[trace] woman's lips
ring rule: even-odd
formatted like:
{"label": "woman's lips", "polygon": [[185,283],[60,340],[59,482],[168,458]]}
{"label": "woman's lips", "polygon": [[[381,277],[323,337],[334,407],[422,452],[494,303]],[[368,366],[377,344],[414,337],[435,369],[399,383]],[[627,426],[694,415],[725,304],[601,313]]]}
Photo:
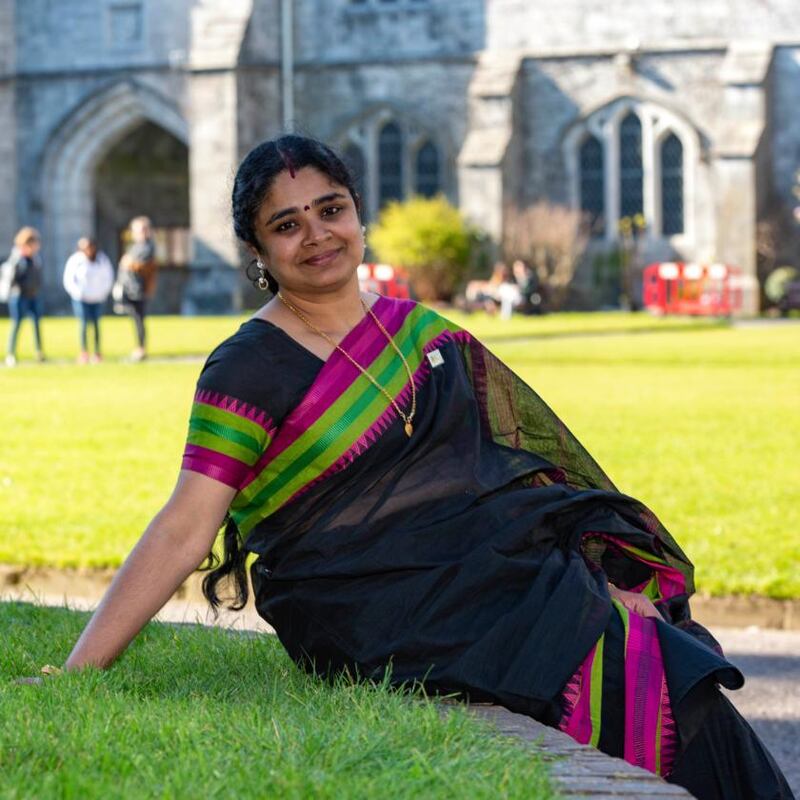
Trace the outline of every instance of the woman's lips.
{"label": "woman's lips", "polygon": [[305,263],[314,266],[324,266],[336,259],[341,251],[341,247],[315,256],[305,260]]}

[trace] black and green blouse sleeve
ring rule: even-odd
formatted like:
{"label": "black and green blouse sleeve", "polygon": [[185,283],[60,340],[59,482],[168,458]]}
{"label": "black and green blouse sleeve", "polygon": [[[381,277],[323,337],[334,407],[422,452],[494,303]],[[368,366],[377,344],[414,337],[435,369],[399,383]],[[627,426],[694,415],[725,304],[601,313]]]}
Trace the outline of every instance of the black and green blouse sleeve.
{"label": "black and green blouse sleeve", "polygon": [[190,416],[188,435],[181,468],[208,476],[238,490],[244,488],[257,474],[259,460],[270,443],[275,432],[275,426],[269,414],[262,408],[248,401],[253,393],[235,374],[231,380],[225,380],[226,372],[230,377],[230,365],[217,363],[213,355],[199,379]]}

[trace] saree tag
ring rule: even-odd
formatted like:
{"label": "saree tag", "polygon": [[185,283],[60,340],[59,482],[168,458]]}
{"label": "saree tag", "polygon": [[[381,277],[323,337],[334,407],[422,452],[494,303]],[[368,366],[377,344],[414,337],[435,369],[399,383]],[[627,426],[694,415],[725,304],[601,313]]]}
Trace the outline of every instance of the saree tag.
{"label": "saree tag", "polygon": [[432,368],[442,365],[444,361],[443,357],[438,348],[427,353],[427,358]]}

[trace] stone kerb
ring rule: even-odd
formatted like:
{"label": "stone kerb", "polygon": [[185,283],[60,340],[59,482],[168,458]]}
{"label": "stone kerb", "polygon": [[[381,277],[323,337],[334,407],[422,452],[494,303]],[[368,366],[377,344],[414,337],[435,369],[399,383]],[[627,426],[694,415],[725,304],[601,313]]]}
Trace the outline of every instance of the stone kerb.
{"label": "stone kerb", "polygon": [[143,122],[149,120],[163,128],[187,145],[189,137],[188,124],[172,102],[153,91],[128,80],[92,97],[60,124],[47,149],[41,180],[41,194],[44,206],[44,226],[43,234],[48,263],[58,271],[73,250],[78,237],[94,229],[94,175],[96,167],[112,146]]}
{"label": "stone kerb", "polygon": [[588,745],[580,745],[563,732],[546,726],[526,716],[513,713],[502,707],[491,705],[474,705],[469,707],[471,713],[492,723],[502,734],[537,744],[549,768],[552,779],[566,800],[589,798],[593,800],[610,800],[614,798],[627,798],[631,800],[646,800],[650,798],[668,798],[690,800],[693,796],[684,788],[666,782],[654,774],[632,765],[619,758],[613,758]]}

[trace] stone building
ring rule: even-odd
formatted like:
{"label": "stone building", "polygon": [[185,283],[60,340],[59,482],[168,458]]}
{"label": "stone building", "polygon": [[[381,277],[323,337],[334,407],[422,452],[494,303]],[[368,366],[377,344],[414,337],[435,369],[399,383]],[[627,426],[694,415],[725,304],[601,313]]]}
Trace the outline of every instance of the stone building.
{"label": "stone building", "polygon": [[601,6],[584,0],[64,0],[0,0],[0,242],[9,242],[17,226],[33,223],[43,231],[51,309],[63,302],[57,276],[77,237],[94,230],[111,256],[118,256],[125,222],[134,214],[149,213],[158,229],[162,259],[176,267],[163,285],[162,304],[190,309],[218,309],[239,301],[242,283],[233,269],[242,259],[232,235],[228,205],[232,175],[240,158],[257,142],[289,128],[310,133],[338,146],[358,175],[370,219],[387,199],[443,191],[496,240],[503,234],[504,209],[544,199],[584,210],[596,219],[597,245],[615,242],[620,217],[641,213],[648,223],[640,244],[647,258],[722,261],[756,272],[756,226],[763,217],[792,208],[794,175],[800,165],[800,21],[795,0],[611,0]]}

